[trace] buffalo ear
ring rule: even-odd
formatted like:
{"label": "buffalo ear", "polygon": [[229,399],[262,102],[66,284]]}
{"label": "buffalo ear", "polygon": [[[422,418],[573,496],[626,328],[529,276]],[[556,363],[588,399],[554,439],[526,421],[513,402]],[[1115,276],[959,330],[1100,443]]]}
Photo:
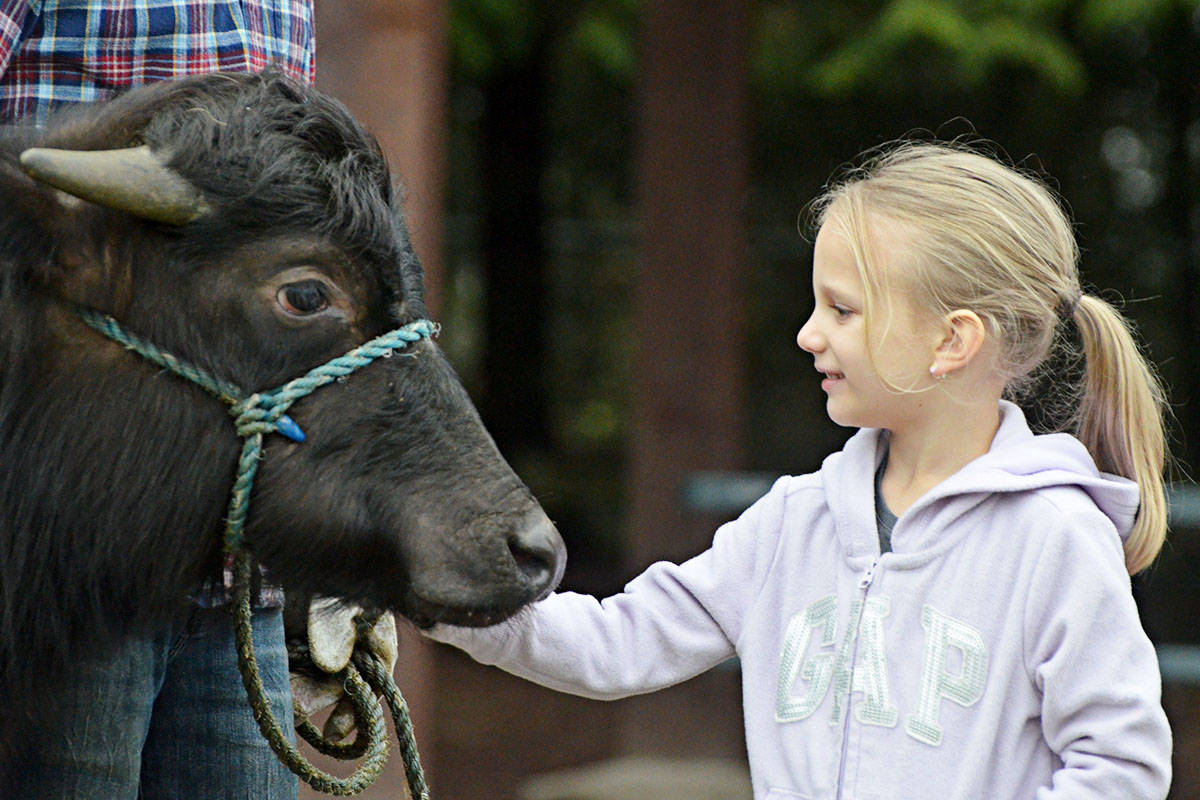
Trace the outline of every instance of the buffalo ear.
{"label": "buffalo ear", "polygon": [[78,151],[31,147],[20,154],[21,167],[35,180],[79,198],[142,218],[171,225],[181,226],[209,213],[210,209],[201,192],[191,183],[168,167],[163,160],[147,146],[99,151]]}
{"label": "buffalo ear", "polygon": [[132,282],[127,269],[121,270],[109,245],[109,237],[100,235],[95,224],[112,215],[100,215],[95,207],[72,195],[32,179],[20,166],[16,158],[0,159],[0,237],[5,243],[0,269],[10,270],[14,277],[40,287],[46,295],[111,312],[119,311],[120,297],[128,297]]}
{"label": "buffalo ear", "polygon": [[110,312],[118,312],[130,295],[132,285],[131,264],[111,248],[112,239],[95,233],[96,214],[88,212],[89,202],[139,218],[179,227],[210,212],[200,191],[168,167],[147,146],[107,151],[79,151],[38,148],[25,149],[19,156],[20,169],[6,183],[25,184],[8,189],[18,217],[26,219],[24,225],[14,218],[2,226],[15,238],[23,240],[28,263],[37,264],[30,277],[64,300]]}

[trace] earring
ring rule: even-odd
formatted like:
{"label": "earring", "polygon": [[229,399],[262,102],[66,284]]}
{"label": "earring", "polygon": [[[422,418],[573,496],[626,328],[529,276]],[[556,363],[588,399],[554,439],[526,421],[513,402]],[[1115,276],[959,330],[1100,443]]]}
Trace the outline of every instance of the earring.
{"label": "earring", "polygon": [[937,363],[935,362],[930,366],[929,371],[930,375],[936,380],[941,380],[946,377],[946,373],[942,372],[939,372]]}

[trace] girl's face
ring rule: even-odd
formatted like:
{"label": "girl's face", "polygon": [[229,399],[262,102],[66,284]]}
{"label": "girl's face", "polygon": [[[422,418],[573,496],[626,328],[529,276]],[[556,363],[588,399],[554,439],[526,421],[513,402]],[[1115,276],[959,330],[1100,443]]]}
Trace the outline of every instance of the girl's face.
{"label": "girl's face", "polygon": [[[916,421],[927,408],[926,391],[935,381],[928,371],[941,335],[937,328],[919,317],[904,290],[890,289],[873,304],[873,313],[881,318],[869,327],[863,313],[865,294],[852,251],[840,230],[828,223],[819,230],[814,249],[813,285],[816,308],[797,334],[798,345],[814,357],[816,369],[825,376],[821,386],[827,394],[827,413],[832,420],[842,426],[896,429]],[[899,247],[879,247],[888,262]],[[893,268],[893,263],[885,263],[880,268]]]}

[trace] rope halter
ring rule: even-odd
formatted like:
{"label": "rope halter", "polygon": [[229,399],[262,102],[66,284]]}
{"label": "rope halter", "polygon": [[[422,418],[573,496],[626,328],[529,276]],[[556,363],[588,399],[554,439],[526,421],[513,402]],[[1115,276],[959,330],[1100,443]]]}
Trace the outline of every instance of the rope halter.
{"label": "rope halter", "polygon": [[305,433],[286,413],[294,402],[380,358],[388,358],[416,341],[436,336],[440,328],[430,320],[420,319],[377,337],[273,390],[249,394],[125,331],[112,317],[88,308],[77,309],[85,324],[155,364],[197,385],[227,404],[237,432],[244,441],[229,505],[223,542],[226,555],[233,558],[235,634],[240,671],[258,727],[282,763],[317,790],[336,795],[358,794],[378,777],[387,756],[387,736],[377,691],[389,706],[398,733],[411,796],[416,800],[428,800],[428,791],[419,762],[408,709],[392,678],[366,650],[356,650],[351,664],[339,674],[353,702],[359,736],[350,745],[338,745],[324,741],[309,722],[300,727],[301,734],[322,753],[351,759],[366,753],[365,761],[348,779],[340,779],[315,768],[286,737],[272,713],[263,688],[253,648],[250,596],[251,557],[244,545],[244,530],[252,485],[261,458],[263,436],[274,431],[297,443],[305,441]]}

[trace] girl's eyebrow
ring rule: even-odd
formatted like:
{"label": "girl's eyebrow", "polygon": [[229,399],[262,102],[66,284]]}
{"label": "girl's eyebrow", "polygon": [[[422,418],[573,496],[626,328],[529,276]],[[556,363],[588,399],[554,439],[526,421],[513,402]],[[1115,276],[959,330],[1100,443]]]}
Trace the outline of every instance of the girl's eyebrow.
{"label": "girl's eyebrow", "polygon": [[857,293],[842,284],[826,282],[816,284],[815,289],[817,296],[827,299],[854,300],[857,298]]}

